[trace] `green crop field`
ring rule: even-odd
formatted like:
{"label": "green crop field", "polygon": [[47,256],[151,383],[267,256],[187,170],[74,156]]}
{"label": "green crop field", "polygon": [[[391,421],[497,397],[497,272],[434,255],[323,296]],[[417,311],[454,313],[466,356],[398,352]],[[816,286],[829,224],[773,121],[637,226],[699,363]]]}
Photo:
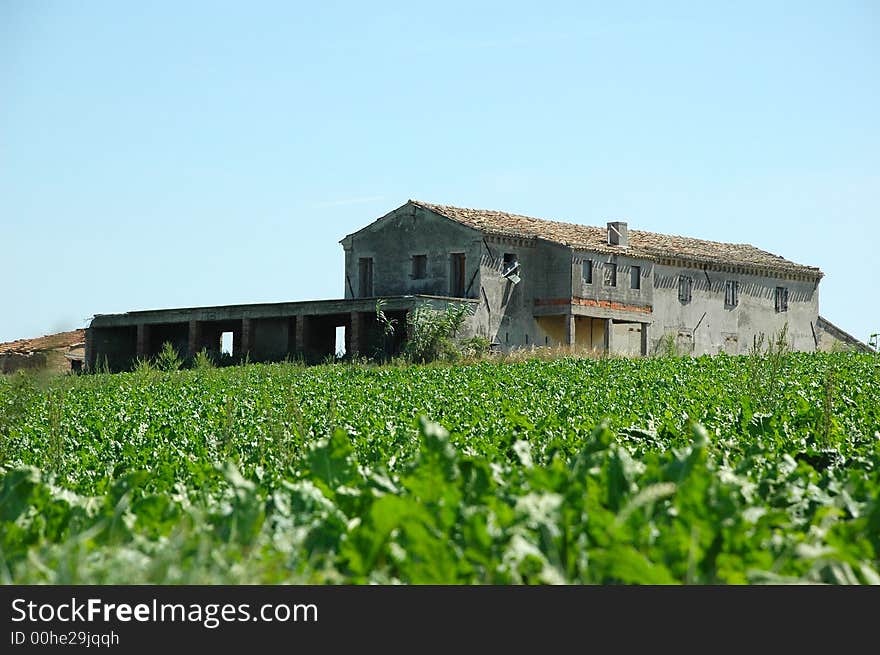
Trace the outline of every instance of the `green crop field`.
{"label": "green crop field", "polygon": [[530,361],[449,366],[261,365],[168,372],[152,371],[39,380],[19,375],[0,379],[0,583],[751,583],[774,582],[880,583],[880,356],[840,353],[737,357]]}

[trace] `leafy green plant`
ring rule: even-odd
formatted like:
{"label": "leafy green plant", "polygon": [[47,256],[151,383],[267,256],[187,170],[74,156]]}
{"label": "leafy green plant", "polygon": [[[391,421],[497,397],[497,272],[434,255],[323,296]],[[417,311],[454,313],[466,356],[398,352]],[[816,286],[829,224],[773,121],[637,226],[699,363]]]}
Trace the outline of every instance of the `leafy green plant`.
{"label": "leafy green plant", "polygon": [[176,371],[181,367],[182,361],[176,348],[169,342],[164,342],[160,351],[156,358],[156,366],[159,370],[167,372]]}
{"label": "leafy green plant", "polygon": [[61,378],[48,384],[16,376],[0,378],[0,581],[5,583],[100,584],[150,583],[187,584],[296,583],[609,584],[880,583],[880,368],[873,353],[786,353],[776,394],[758,409],[751,393],[742,393],[752,357],[552,359],[437,366],[251,364],[238,367],[151,373],[148,385],[137,373]]}
{"label": "leafy green plant", "polygon": [[788,337],[788,323],[786,322],[780,331],[771,335],[768,340],[763,332],[756,336],[748,357],[748,379],[743,391],[751,395],[755,406],[761,408],[767,408],[777,403],[781,392],[781,383],[784,378],[787,362],[792,352]]}
{"label": "leafy green plant", "polygon": [[675,334],[671,332],[667,332],[662,336],[658,342],[656,351],[659,356],[666,357],[677,357],[680,355],[678,347],[676,343],[676,338]]}
{"label": "leafy green plant", "polygon": [[145,357],[137,357],[133,363],[132,372],[139,377],[148,377],[155,373],[156,369],[151,360]]}
{"label": "leafy green plant", "polygon": [[462,353],[465,357],[476,358],[484,357],[491,352],[492,344],[490,339],[483,335],[476,335],[460,342],[460,348]]}
{"label": "leafy green plant", "polygon": [[412,362],[423,363],[440,360],[447,361],[456,361],[461,354],[456,341],[458,334],[472,310],[469,305],[462,303],[449,303],[444,310],[436,310],[428,303],[424,303],[410,311],[407,317],[408,339],[405,348],[406,357]]}
{"label": "leafy green plant", "polygon": [[395,333],[398,319],[388,318],[384,311],[387,301],[381,298],[376,301],[375,310],[377,321],[381,327],[383,334],[386,338],[392,337]]}
{"label": "leafy green plant", "polygon": [[199,370],[209,370],[215,368],[214,357],[204,348],[193,357],[192,368]]}

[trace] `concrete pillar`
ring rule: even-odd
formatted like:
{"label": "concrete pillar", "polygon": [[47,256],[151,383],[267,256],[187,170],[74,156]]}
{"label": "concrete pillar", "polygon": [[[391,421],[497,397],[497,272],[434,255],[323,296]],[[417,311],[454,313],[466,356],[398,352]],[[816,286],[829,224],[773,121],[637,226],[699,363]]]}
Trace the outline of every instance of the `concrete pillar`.
{"label": "concrete pillar", "polygon": [[307,327],[308,318],[304,315],[298,315],[295,319],[295,351],[298,355],[305,356],[307,340]]}
{"label": "concrete pillar", "polygon": [[188,339],[188,352],[189,356],[194,356],[199,351],[201,344],[201,325],[199,321],[195,320],[189,320]]}
{"label": "concrete pillar", "polygon": [[604,330],[604,341],[605,349],[606,353],[611,354],[613,347],[613,336],[614,332],[612,319],[605,319]]}
{"label": "concrete pillar", "polygon": [[287,349],[286,351],[288,356],[294,355],[296,352],[296,326],[300,321],[295,317],[291,317],[287,319]]}
{"label": "concrete pillar", "polygon": [[351,312],[350,319],[350,326],[346,333],[348,342],[347,347],[347,353],[352,356],[361,353],[363,348],[362,339],[363,328],[362,323],[362,317],[360,312]]}
{"label": "concrete pillar", "polygon": [[94,371],[97,354],[95,350],[94,328],[87,328],[85,334],[85,367],[87,371]]}
{"label": "concrete pillar", "polygon": [[136,355],[139,357],[145,357],[149,356],[150,326],[146,324],[137,324]]}
{"label": "concrete pillar", "polygon": [[243,351],[242,348],[243,344],[242,339],[242,329],[241,324],[232,330],[233,347],[232,352],[233,357],[239,357],[243,355]]}
{"label": "concrete pillar", "polygon": [[241,352],[242,356],[247,355],[253,348],[253,328],[252,319],[243,317],[241,327]]}
{"label": "concrete pillar", "polygon": [[649,323],[641,323],[641,354],[643,357],[647,357],[649,353]]}
{"label": "concrete pillar", "polygon": [[566,322],[566,341],[568,346],[574,346],[576,342],[576,322],[574,314],[569,313],[565,318]]}

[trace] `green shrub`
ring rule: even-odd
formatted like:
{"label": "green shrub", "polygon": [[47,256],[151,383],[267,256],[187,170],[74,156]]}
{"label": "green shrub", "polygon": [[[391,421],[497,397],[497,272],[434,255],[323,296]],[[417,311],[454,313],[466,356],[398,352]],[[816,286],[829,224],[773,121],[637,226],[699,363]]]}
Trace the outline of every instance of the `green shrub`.
{"label": "green shrub", "polygon": [[156,359],[156,365],[159,370],[168,372],[177,370],[181,367],[182,361],[176,348],[169,342],[165,342],[161,350]]}
{"label": "green shrub", "polygon": [[206,370],[215,368],[214,358],[213,355],[203,348],[202,350],[197,353],[193,359],[192,367],[197,370]]}
{"label": "green shrub", "polygon": [[407,317],[409,338],[404,349],[408,360],[414,363],[424,363],[434,361],[455,361],[461,356],[456,340],[458,333],[471,312],[470,306],[463,304],[448,304],[444,310],[433,309],[429,303],[423,303],[408,313]]}

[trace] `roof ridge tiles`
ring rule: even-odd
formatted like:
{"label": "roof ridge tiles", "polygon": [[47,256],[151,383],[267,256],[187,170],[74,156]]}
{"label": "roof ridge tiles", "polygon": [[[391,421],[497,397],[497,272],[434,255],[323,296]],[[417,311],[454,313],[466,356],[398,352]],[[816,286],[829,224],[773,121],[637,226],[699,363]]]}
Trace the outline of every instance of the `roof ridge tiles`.
{"label": "roof ridge tiles", "polygon": [[521,238],[536,238],[578,249],[606,252],[625,252],[632,256],[653,259],[663,258],[693,260],[711,264],[740,266],[752,269],[790,273],[817,278],[823,277],[818,267],[802,265],[748,243],[732,243],[679,235],[665,234],[635,229],[629,230],[629,246],[625,248],[607,243],[606,228],[535,217],[498,210],[467,208],[431,203],[410,198],[410,203],[438,214],[479,231]]}

